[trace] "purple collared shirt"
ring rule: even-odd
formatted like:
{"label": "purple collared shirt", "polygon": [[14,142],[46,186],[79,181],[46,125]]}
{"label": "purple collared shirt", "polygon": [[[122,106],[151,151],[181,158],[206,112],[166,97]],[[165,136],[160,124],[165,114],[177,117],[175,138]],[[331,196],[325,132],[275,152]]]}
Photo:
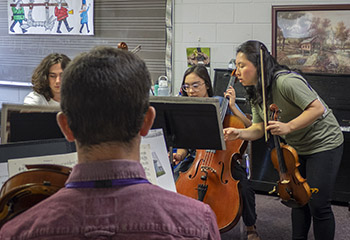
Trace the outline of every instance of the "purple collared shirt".
{"label": "purple collared shirt", "polygon": [[[63,188],[55,194],[26,211],[5,224],[0,231],[0,240],[13,239],[23,240],[28,239],[53,239],[121,239],[125,240],[150,239],[210,239],[219,240],[220,236],[216,221],[216,216],[208,205],[191,198],[169,191],[148,183],[106,188]],[[127,160],[111,160],[102,162],[76,164],[66,183],[73,182],[134,178],[146,178],[144,170],[139,162]]]}

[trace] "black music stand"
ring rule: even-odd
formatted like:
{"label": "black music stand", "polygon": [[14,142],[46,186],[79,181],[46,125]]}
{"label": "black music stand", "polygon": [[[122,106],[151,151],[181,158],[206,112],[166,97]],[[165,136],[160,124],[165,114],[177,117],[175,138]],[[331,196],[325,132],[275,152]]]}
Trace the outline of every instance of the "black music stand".
{"label": "black music stand", "polygon": [[[226,150],[226,147],[223,136],[223,128],[220,116],[220,104],[218,99],[214,98],[200,98],[178,97],[166,97],[150,96],[150,103],[156,110],[156,117],[152,128],[162,128],[163,130],[166,142],[169,152],[172,153],[173,148],[200,149]],[[170,160],[173,167],[172,155],[170,154]]]}
{"label": "black music stand", "polygon": [[13,142],[17,142],[37,140],[50,139],[55,139],[64,138],[64,136],[60,130],[56,120],[56,114],[60,111],[60,107],[46,106],[31,105],[15,104],[9,104],[3,103],[1,111],[2,111],[1,118],[1,144]]}

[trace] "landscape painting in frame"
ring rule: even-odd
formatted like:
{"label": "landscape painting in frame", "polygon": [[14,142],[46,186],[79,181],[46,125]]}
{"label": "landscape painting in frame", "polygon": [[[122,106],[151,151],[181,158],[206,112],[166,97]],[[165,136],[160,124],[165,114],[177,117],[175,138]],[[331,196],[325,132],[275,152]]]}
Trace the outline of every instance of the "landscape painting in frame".
{"label": "landscape painting in frame", "polygon": [[323,5],[291,6],[272,6],[272,53],[280,64],[286,65],[291,68],[299,69],[306,73],[337,74],[350,74],[350,4],[337,5]]}

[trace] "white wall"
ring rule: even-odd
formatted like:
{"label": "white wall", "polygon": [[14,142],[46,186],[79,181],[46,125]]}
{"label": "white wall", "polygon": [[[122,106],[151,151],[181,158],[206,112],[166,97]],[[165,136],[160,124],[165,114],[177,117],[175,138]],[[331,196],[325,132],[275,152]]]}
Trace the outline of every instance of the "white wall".
{"label": "white wall", "polygon": [[183,74],[187,68],[186,57],[186,47],[207,47],[211,48],[211,78],[214,79],[214,68],[227,68],[230,60],[235,57],[235,51],[238,45],[248,40],[254,39],[263,42],[271,51],[272,31],[271,23],[272,15],[272,5],[292,5],[349,4],[349,0],[336,1],[316,0],[293,1],[287,0],[186,0],[175,0],[174,15],[174,34],[175,42],[173,52],[174,94],[178,93],[182,80]]}
{"label": "white wall", "polygon": [[22,104],[25,97],[28,93],[32,90],[31,87],[14,86],[0,85],[0,108],[1,110],[2,103],[9,103]]}

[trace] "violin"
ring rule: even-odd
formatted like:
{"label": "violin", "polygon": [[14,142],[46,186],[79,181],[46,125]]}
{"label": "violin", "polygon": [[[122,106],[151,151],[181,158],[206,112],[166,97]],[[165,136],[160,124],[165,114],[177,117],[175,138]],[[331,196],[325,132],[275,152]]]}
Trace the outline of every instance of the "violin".
{"label": "violin", "polygon": [[[299,164],[298,155],[295,149],[288,145],[284,144],[280,142],[279,136],[273,135],[274,142],[275,148],[271,152],[271,159],[275,168],[279,173],[278,190],[278,194],[281,199],[283,204],[289,207],[294,208],[303,206],[308,203],[311,197],[311,191],[309,186],[305,179],[301,175],[298,169]],[[272,113],[272,120],[278,121],[278,114],[280,110],[278,108],[275,104],[270,104],[270,110]]]}
{"label": "violin", "polygon": [[71,168],[59,165],[43,164],[37,164],[33,165],[25,165],[28,170],[17,174],[8,179],[3,185],[0,191],[0,228],[7,222],[38,203],[52,195],[65,186],[65,183],[71,171]]}
{"label": "violin", "polygon": [[[232,177],[234,162],[241,159],[247,145],[245,141],[238,139],[231,141],[225,141],[226,146],[226,150],[197,150],[195,158],[190,168],[185,172],[180,172],[176,184],[177,193],[179,193],[204,202],[210,205],[217,217],[217,222],[220,232],[226,232],[236,225],[240,218],[242,210],[241,197],[238,184],[240,182]],[[225,97],[221,105],[221,118],[224,127],[245,128],[244,123],[236,116],[226,115],[226,111],[228,106],[229,100]],[[227,89],[235,83],[235,69],[232,73]]]}

